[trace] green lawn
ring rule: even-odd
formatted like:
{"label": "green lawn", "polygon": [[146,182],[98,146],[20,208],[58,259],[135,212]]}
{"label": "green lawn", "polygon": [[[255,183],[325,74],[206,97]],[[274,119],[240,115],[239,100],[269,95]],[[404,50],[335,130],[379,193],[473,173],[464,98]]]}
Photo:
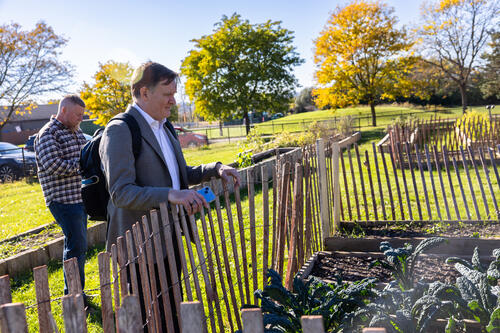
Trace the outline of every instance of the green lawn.
{"label": "green lawn", "polygon": [[[354,123],[355,128],[359,126],[362,130],[370,128],[373,129],[371,125],[371,112],[369,106],[359,106],[332,110],[320,110],[303,113],[289,115],[278,119],[255,124],[254,128],[259,134],[274,135],[284,131],[295,132],[307,130],[308,124],[313,121],[330,121],[336,117],[351,116],[358,118]],[[399,116],[413,114],[418,118],[429,119],[432,117],[451,118],[458,118],[462,113],[462,107],[427,109],[408,107],[384,105],[376,106],[377,122],[377,128],[384,128],[393,121],[393,119]],[[209,139],[225,137],[240,137],[246,135],[245,126],[226,126],[221,134],[219,128],[206,128],[194,129],[193,131],[207,135]],[[479,106],[469,108],[475,111],[486,112],[485,106]],[[500,110],[497,106],[493,111],[494,114],[500,114]]]}

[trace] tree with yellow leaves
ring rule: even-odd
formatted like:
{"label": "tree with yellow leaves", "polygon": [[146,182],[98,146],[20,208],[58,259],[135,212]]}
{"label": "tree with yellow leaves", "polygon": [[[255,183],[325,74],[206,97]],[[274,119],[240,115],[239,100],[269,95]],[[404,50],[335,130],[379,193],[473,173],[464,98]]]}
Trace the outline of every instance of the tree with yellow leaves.
{"label": "tree with yellow leaves", "polygon": [[425,61],[436,67],[457,85],[461,95],[463,112],[465,113],[467,106],[467,87],[472,72],[477,65],[477,59],[489,38],[491,30],[498,25],[499,21],[500,8],[498,0],[439,0],[435,2],[427,3],[422,7],[422,15],[423,23],[419,31],[421,52]]}
{"label": "tree with yellow leaves", "polygon": [[113,61],[109,61],[104,64],[99,64],[99,69],[93,77],[95,81],[93,84],[84,83],[80,95],[85,102],[87,111],[91,119],[95,119],[95,123],[101,125],[106,125],[111,118],[120,112],[124,112],[132,100],[130,85],[129,83],[133,70],[129,63],[122,63]]}
{"label": "tree with yellow leaves", "polygon": [[315,76],[318,86],[313,92],[316,97],[316,104],[320,107],[328,106],[336,108],[363,103],[370,105],[373,126],[376,126],[376,118],[375,107],[383,99],[389,100],[401,95],[406,97],[413,93],[418,95],[419,91],[412,91],[414,86],[409,79],[409,72],[417,59],[409,54],[412,44],[405,30],[396,28],[397,20],[393,14],[394,9],[380,2],[370,2],[361,0],[352,2],[344,7],[337,7],[329,19],[324,29],[315,41],[315,62],[318,66]]}

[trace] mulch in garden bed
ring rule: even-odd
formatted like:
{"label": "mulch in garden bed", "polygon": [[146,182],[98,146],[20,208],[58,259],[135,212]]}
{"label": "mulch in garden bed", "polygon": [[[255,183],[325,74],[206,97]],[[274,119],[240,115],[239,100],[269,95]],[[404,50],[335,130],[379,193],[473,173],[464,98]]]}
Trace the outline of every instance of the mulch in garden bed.
{"label": "mulch in garden bed", "polygon": [[[326,253],[319,253],[317,260],[310,275],[317,277],[326,282],[334,281],[336,275],[342,275],[344,281],[355,281],[370,277],[378,278],[378,282],[387,283],[392,280],[391,273],[388,269],[378,266],[370,267],[370,264],[378,258],[367,256],[352,256],[341,254],[330,254]],[[430,256],[420,256],[416,264],[415,276],[421,281],[433,282],[437,280],[448,283],[454,283],[456,279],[460,275],[452,266],[445,263],[445,257],[438,257]]]}
{"label": "mulch in garden bed", "polygon": [[386,226],[367,226],[360,222],[358,223],[350,222],[342,224],[342,234],[349,236],[370,236],[401,237],[405,238],[414,237],[428,237],[432,236],[453,237],[493,238],[500,238],[500,222],[478,222],[470,223],[456,222],[398,223],[394,222]]}

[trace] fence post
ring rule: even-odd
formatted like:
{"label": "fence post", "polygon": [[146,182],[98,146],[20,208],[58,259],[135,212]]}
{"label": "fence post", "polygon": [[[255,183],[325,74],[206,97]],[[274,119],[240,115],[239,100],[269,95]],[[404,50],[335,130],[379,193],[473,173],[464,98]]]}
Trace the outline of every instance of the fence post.
{"label": "fence post", "polygon": [[38,306],[37,305],[38,310],[39,330],[42,333],[49,333],[53,332],[53,330],[49,314],[51,313],[50,292],[49,293],[48,275],[47,266],[45,265],[33,269],[33,273],[35,282],[36,298]]}
{"label": "fence post", "polygon": [[324,139],[317,139],[316,144],[316,151],[319,170],[320,196],[320,214],[322,225],[322,234],[323,240],[330,235],[330,220],[328,204],[328,193],[327,182],[326,165],[326,161],[324,143]]}
{"label": "fence post", "polygon": [[204,321],[204,315],[203,308],[202,304],[198,301],[191,302],[181,302],[181,325],[183,333],[193,333],[206,332],[207,328],[203,325]]}
{"label": "fence post", "polygon": [[63,314],[64,320],[64,324],[66,333],[78,333],[87,332],[87,329],[85,312],[81,306],[83,303],[83,295],[81,294],[74,295],[73,293],[69,295],[63,296],[62,301]]}
{"label": "fence post", "polygon": [[[77,258],[73,257],[63,262],[63,266],[67,281],[68,285],[68,289],[69,294],[75,295],[79,294],[83,294],[83,292],[81,284]],[[85,313],[84,306],[84,301],[82,296],[79,300],[82,303],[78,306],[81,308],[82,313]]]}
{"label": "fence post", "polygon": [[339,230],[340,226],[340,172],[339,163],[340,147],[338,142],[334,142],[332,147],[333,173],[333,196],[334,201],[333,212],[333,233],[335,233]]}
{"label": "fence post", "polygon": [[28,331],[26,316],[25,305],[22,303],[8,303],[0,306],[0,310],[2,321],[0,324],[1,332],[4,333],[27,333]]}
{"label": "fence post", "polygon": [[121,333],[134,333],[141,332],[141,326],[142,322],[140,305],[138,296],[132,295],[128,295],[123,298],[121,306],[117,311],[118,321],[118,331]]}
{"label": "fence post", "polygon": [[263,319],[261,309],[259,308],[249,308],[247,309],[242,309],[241,313],[243,324],[243,333],[264,333]]}
{"label": "fence post", "polygon": [[304,333],[324,333],[323,317],[321,316],[302,316],[301,318],[301,322],[302,330]]}

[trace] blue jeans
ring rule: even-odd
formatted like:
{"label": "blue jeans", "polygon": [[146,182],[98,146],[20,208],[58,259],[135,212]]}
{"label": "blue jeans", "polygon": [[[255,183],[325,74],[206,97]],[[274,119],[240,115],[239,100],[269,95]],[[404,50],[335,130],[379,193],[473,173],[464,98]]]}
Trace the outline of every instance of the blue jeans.
{"label": "blue jeans", "polygon": [[[64,204],[56,202],[51,202],[49,208],[56,221],[61,228],[65,237],[64,240],[63,261],[75,257],[77,258],[81,283],[82,289],[85,287],[85,276],[84,272],[85,258],[87,247],[87,215],[83,203],[73,204]],[[64,294],[68,294],[68,285],[65,272],[64,273]]]}

